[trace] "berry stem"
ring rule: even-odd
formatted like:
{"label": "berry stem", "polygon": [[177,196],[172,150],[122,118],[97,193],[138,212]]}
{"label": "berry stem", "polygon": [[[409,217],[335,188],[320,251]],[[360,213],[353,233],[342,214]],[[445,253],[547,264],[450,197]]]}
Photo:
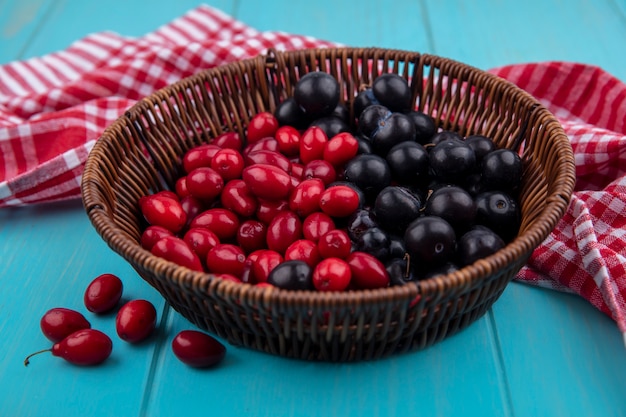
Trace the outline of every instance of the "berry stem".
{"label": "berry stem", "polygon": [[404,257],[402,258],[406,261],[405,278],[408,278],[410,274],[410,257],[409,253],[405,253]]}
{"label": "berry stem", "polygon": [[50,352],[53,350],[51,349],[42,349],[44,350],[37,351],[27,356],[24,361],[24,366],[28,366],[30,362],[30,358],[36,355],[46,352]]}

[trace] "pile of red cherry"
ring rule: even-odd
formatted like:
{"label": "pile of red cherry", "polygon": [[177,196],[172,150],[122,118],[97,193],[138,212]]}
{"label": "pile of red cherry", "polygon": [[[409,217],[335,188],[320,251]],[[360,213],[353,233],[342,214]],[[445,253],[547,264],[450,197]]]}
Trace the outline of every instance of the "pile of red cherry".
{"label": "pile of red cherry", "polygon": [[140,244],[155,255],[197,271],[210,272],[221,279],[293,290],[341,291],[387,287],[450,272],[498,251],[518,233],[520,217],[516,196],[523,175],[521,157],[512,150],[497,148],[491,139],[480,135],[463,137],[452,131],[437,131],[433,118],[412,108],[410,87],[405,79],[395,74],[383,74],[355,97],[352,112],[340,102],[340,85],[332,75],[318,71],[305,74],[295,86],[294,95],[281,102],[274,113],[264,112],[252,117],[244,139],[232,131],[188,151],[181,159],[181,174],[174,191],[162,191],[140,198],[139,207],[145,222]]}
{"label": "pile of red cherry", "polygon": [[[55,356],[60,357],[73,364],[83,366],[97,365],[105,361],[112,354],[113,346],[111,338],[102,331],[92,328],[86,317],[77,310],[59,307],[48,310],[39,321],[43,335],[55,344],[50,348],[30,354],[23,363],[28,365],[32,356],[45,352],[50,352]],[[193,330],[185,330],[178,333],[174,338],[171,346],[175,356],[183,362],[194,367],[207,367],[215,365],[225,357],[226,349],[219,341],[204,333]],[[130,343],[137,343],[147,339],[155,329],[157,321],[157,313],[153,304],[144,299],[133,299],[123,304],[116,313],[116,333],[121,340]],[[84,306],[93,314],[105,314],[114,311],[120,301],[123,291],[123,282],[115,275],[107,273],[95,278],[88,286],[84,294]]]}

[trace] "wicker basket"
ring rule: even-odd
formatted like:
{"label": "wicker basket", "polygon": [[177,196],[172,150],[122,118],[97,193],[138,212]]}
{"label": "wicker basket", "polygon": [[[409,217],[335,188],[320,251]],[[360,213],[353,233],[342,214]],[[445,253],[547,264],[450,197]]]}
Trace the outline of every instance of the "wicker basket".
{"label": "wicker basket", "polygon": [[[286,357],[309,360],[346,361],[375,359],[392,354],[425,348],[464,328],[485,314],[535,249],[550,233],[568,206],[575,181],[572,147],[557,120],[534,98],[508,82],[464,64],[436,56],[396,50],[339,48],[276,52],[206,70],[159,91],[137,103],[106,130],[89,155],[82,181],[83,204],[95,229],[115,252],[128,261],[144,280],[158,290],[173,308],[194,324],[225,339],[230,343]],[[281,100],[290,95],[298,78],[312,70],[328,71],[340,81],[343,101],[349,104],[359,89],[384,72],[396,72],[409,80],[417,108],[433,116],[438,126],[465,135],[481,133],[493,137],[498,146],[519,150],[526,167],[520,199],[522,222],[519,237],[495,254],[451,274],[401,286],[336,293],[293,291],[263,288],[216,279],[209,274],[194,272],[154,256],[138,244],[143,225],[137,202],[142,195],[172,187],[181,172],[181,158],[185,151],[230,130],[245,134],[247,122],[259,111],[273,111]]]}

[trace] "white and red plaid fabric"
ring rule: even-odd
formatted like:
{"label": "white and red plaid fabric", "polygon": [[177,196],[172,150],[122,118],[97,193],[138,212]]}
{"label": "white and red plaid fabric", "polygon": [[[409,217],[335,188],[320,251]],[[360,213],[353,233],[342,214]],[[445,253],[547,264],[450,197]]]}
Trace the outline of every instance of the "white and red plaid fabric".
{"label": "white and red plaid fabric", "polygon": [[[269,47],[285,50],[336,45],[322,40],[278,32],[259,32],[211,7],[201,6],[151,33],[139,38],[126,38],[110,32],[94,34],[75,43],[65,50],[41,57],[0,65],[0,207],[15,206],[80,197],[80,181],[83,165],[91,148],[104,129],[138,100],[156,90],[201,70],[262,53]],[[559,118],[571,141],[575,153],[578,181],[576,191],[569,209],[554,231],[536,251],[517,277],[520,281],[579,294],[616,321],[622,333],[626,331],[626,85],[597,67],[565,62],[548,62],[505,66],[490,71],[522,87],[542,102]]]}

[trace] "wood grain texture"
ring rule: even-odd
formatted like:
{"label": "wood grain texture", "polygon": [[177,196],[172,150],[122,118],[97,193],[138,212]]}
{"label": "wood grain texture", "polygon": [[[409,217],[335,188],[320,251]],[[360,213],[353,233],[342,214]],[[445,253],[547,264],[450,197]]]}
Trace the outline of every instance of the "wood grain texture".
{"label": "wood grain texture", "polygon": [[[10,416],[170,416],[183,415],[320,416],[395,415],[470,416],[579,416],[626,417],[626,351],[612,321],[576,296],[512,283],[489,313],[466,330],[426,350],[374,362],[336,365],[292,361],[233,347],[220,367],[207,372],[190,369],[174,359],[169,345],[176,332],[193,326],[164,304],[158,293],[142,281],[120,257],[111,252],[92,229],[79,202],[0,210],[0,318],[0,332],[4,348],[0,360],[0,414]],[[354,46],[374,46],[425,51],[454,58],[484,69],[512,63],[555,59],[583,62],[603,67],[625,81],[626,55],[622,52],[626,31],[626,7],[622,0],[572,1],[553,0],[520,2],[488,0],[395,1],[392,8],[370,0],[358,2],[320,0],[316,2],[223,0],[208,2],[259,30],[276,30],[305,34]],[[89,33],[111,30],[127,36],[141,36],[200,4],[194,1],[131,1],[87,2],[76,0],[0,0],[0,63],[36,56],[64,48]],[[114,353],[104,367],[77,368],[49,355],[37,356],[26,369],[21,362],[27,354],[49,344],[38,329],[39,318],[47,309],[60,305],[84,312],[94,325],[114,337]],[[82,305],[82,294],[89,281],[104,271],[120,274],[125,284],[125,299],[143,297],[156,303],[160,319],[159,329],[149,341],[135,346],[115,339],[114,317],[89,315]]]}

